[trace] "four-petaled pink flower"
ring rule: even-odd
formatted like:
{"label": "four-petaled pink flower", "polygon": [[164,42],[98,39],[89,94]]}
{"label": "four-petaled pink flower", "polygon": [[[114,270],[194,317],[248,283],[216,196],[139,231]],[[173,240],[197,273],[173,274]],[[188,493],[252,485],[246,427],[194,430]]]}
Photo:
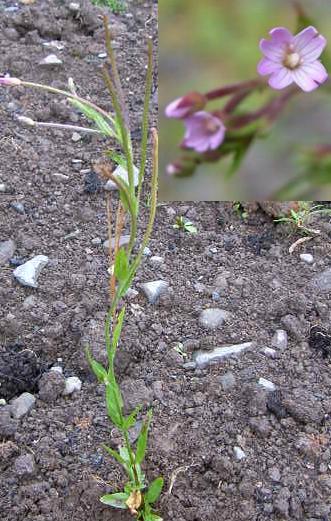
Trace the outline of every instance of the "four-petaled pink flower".
{"label": "four-petaled pink flower", "polygon": [[220,118],[214,115],[204,111],[199,111],[188,117],[184,121],[186,128],[186,132],[181,146],[185,148],[190,148],[200,153],[204,153],[210,150],[214,150],[218,148],[224,140],[226,128]]}
{"label": "four-petaled pink flower", "polygon": [[326,45],[327,41],[314,27],[310,26],[299,33],[295,36],[287,29],[283,27],[276,27],[270,31],[271,40],[262,39],[260,43],[260,48],[265,56],[258,65],[258,72],[262,75],[271,75],[269,79],[269,85],[275,89],[282,89],[295,82],[303,91],[308,92],[312,91],[326,81],[328,74],[321,62],[318,60]]}

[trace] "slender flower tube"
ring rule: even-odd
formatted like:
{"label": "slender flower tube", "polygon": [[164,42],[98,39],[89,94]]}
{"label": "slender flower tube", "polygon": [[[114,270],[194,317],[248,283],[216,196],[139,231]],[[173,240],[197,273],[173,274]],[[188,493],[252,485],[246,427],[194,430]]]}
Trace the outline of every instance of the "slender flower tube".
{"label": "slender flower tube", "polygon": [[186,128],[186,133],[182,145],[183,148],[190,148],[200,153],[204,153],[210,150],[214,150],[218,148],[224,140],[226,128],[221,119],[214,115],[204,111],[199,111],[188,117],[184,121]]}
{"label": "slender flower tube", "polygon": [[328,41],[312,26],[309,26],[295,36],[287,29],[283,27],[276,27],[270,31],[271,40],[262,39],[260,43],[260,48],[265,56],[259,63],[257,68],[260,75],[271,75],[268,82],[271,87],[278,90],[285,88],[295,82],[304,92],[309,92],[314,90],[327,80],[328,74],[325,68],[318,59],[322,53]]}
{"label": "slender flower tube", "polygon": [[207,100],[205,96],[197,92],[191,92],[184,96],[175,100],[168,105],[165,110],[165,115],[169,118],[182,119],[187,117],[198,111],[200,111],[206,106]]}

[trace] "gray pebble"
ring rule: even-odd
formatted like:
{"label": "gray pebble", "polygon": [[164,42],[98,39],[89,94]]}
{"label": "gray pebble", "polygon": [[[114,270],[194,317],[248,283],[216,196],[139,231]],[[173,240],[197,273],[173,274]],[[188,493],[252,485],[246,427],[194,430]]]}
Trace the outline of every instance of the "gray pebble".
{"label": "gray pebble", "polygon": [[271,342],[272,347],[274,347],[278,349],[286,349],[288,344],[288,336],[286,331],[281,329],[278,329],[273,336]]}
{"label": "gray pebble", "polygon": [[[125,246],[128,244],[129,244],[130,239],[130,235],[124,235],[120,237],[119,243],[119,247]],[[103,244],[104,251],[105,250],[108,254],[109,248],[109,240],[106,240]],[[115,238],[112,238],[111,241],[111,248],[113,249],[115,245]]]}
{"label": "gray pebble", "polygon": [[224,323],[230,317],[230,313],[224,310],[216,308],[210,308],[202,311],[200,315],[199,320],[201,326],[207,329],[215,329],[221,327]]}
{"label": "gray pebble", "polygon": [[22,285],[34,288],[38,287],[37,279],[42,269],[48,264],[49,258],[44,255],[37,255],[14,270],[13,275]]}
{"label": "gray pebble", "polygon": [[21,477],[30,475],[34,474],[34,473],[36,469],[35,462],[33,455],[29,453],[19,456],[14,462],[14,470],[17,475]]}
{"label": "gray pebble", "polygon": [[315,275],[311,281],[311,285],[316,292],[317,293],[326,293],[331,291],[331,268],[328,268],[316,276]]}
{"label": "gray pebble", "polygon": [[14,254],[16,249],[16,245],[14,241],[10,238],[9,240],[1,242],[0,243],[0,266],[5,265]]}
{"label": "gray pebble", "polygon": [[59,66],[63,64],[62,60],[61,60],[54,54],[50,54],[41,60],[39,63],[40,66],[48,67]]}
{"label": "gray pebble", "polygon": [[219,380],[224,391],[230,390],[232,388],[236,385],[236,381],[235,377],[233,373],[230,371],[219,377]]}
{"label": "gray pebble", "polygon": [[20,396],[16,398],[11,401],[10,406],[11,413],[14,418],[18,419],[22,417],[28,413],[33,407],[36,401],[36,399],[31,393],[25,392],[20,395]]}
{"label": "gray pebble", "polygon": [[[113,173],[114,176],[128,183],[128,173],[126,169],[119,165],[115,170]],[[116,184],[110,179],[111,180],[108,180],[104,187],[106,191],[111,191],[116,190],[118,189]],[[138,185],[139,171],[134,165],[134,184],[135,188]]]}
{"label": "gray pebble", "polygon": [[304,254],[300,254],[300,259],[304,262],[308,264],[313,264],[314,260],[314,258],[312,254],[308,254],[302,253]]}
{"label": "gray pebble", "polygon": [[158,281],[153,281],[141,284],[141,287],[148,300],[149,303],[152,304],[156,303],[160,296],[165,293],[168,289],[169,285],[169,283],[163,280],[156,280]]}

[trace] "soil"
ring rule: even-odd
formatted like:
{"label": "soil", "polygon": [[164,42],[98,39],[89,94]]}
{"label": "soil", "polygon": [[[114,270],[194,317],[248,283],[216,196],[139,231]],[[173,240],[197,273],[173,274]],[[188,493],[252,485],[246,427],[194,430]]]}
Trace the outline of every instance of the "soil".
{"label": "soil", "polygon": [[[258,205],[247,205],[248,217],[242,216],[230,203],[160,203],[150,248],[152,255],[165,259],[160,265],[147,255],[132,288],[138,293],[127,297],[127,317],[115,367],[127,405],[141,403],[154,409],[145,471],[150,480],[162,473],[166,487],[158,506],[164,521],[274,521],[289,520],[328,521],[331,516],[331,393],[330,356],[315,327],[328,337],[331,318],[330,291],[314,279],[331,265],[329,217],[319,217],[313,225],[323,233],[289,253],[288,248],[299,237],[286,226],[277,225]],[[0,407],[0,512],[3,521],[127,521],[131,516],[100,504],[99,495],[119,489],[124,479],[120,469],[101,448],[103,442],[117,448],[120,436],[107,420],[102,387],[96,383],[87,367],[83,349],[88,342],[93,352],[102,357],[104,316],[107,308],[107,257],[101,243],[106,239],[105,197],[93,172],[93,163],[103,154],[104,144],[95,138],[73,143],[69,136],[56,131],[41,132],[16,126],[15,115],[22,114],[41,120],[76,122],[77,115],[58,99],[19,88],[0,91],[0,105],[2,126],[0,179],[7,187],[1,195],[1,241],[15,240],[16,252],[0,270],[0,330],[1,334],[0,395],[8,401],[27,391],[36,395],[36,405],[21,419],[12,418],[7,404]],[[94,16],[83,15],[76,19],[69,15],[65,2],[40,2],[13,12],[1,12],[1,70],[36,81],[64,86],[69,75],[76,79],[81,91],[108,107],[108,99],[100,79],[96,79],[103,45],[101,25],[93,26],[100,9],[91,8]],[[128,10],[130,14],[113,17],[120,63],[129,96],[135,147],[139,141],[146,35],[156,36],[156,4],[150,1],[141,4],[131,1]],[[250,350],[201,369],[191,369],[194,352],[253,340]],[[12,276],[15,266],[40,253],[51,259],[39,276],[37,290],[21,286]],[[59,39],[66,48],[59,53],[65,65],[57,71],[42,70],[37,64],[47,54],[41,41]],[[207,329],[198,321],[202,309],[219,308],[230,313],[230,319],[217,329]],[[153,306],[147,302],[139,284],[160,279],[169,282],[169,289]],[[82,391],[62,397],[61,377],[48,369],[61,364],[64,375],[81,377]],[[183,215],[198,227],[195,236],[172,228],[176,215]],[[269,352],[276,329],[286,329],[289,335],[288,347]],[[275,384],[277,391],[268,391],[256,383],[262,377]],[[301,261],[299,253],[312,253],[313,264]],[[157,119],[156,97],[152,123]],[[142,215],[141,230],[147,223]],[[0,2],[9,8],[13,2]]]}

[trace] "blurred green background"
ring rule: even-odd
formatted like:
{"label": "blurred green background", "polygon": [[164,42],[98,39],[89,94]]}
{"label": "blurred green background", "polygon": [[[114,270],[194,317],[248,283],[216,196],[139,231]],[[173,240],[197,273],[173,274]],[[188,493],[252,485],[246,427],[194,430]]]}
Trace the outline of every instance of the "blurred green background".
{"label": "blurred green background", "polygon": [[[322,87],[315,92],[298,96],[283,113],[267,140],[258,142],[253,146],[238,172],[230,182],[224,180],[225,165],[221,163],[201,166],[193,176],[188,178],[169,178],[165,172],[165,166],[181,154],[177,147],[183,136],[184,128],[181,122],[166,119],[163,114],[166,104],[191,90],[204,92],[226,84],[256,77],[256,66],[262,56],[258,45],[261,38],[267,38],[269,30],[276,26],[284,26],[295,32],[298,21],[291,0],[159,0],[159,98],[160,164],[161,169],[160,200],[251,200],[266,199],[301,171],[295,159],[303,146],[331,142],[331,91]],[[327,50],[331,51],[331,0],[302,0],[300,3],[314,20],[319,31],[329,39]],[[314,190],[310,198],[331,199],[331,185],[329,189]],[[249,104],[260,103],[263,99],[255,97]]]}

